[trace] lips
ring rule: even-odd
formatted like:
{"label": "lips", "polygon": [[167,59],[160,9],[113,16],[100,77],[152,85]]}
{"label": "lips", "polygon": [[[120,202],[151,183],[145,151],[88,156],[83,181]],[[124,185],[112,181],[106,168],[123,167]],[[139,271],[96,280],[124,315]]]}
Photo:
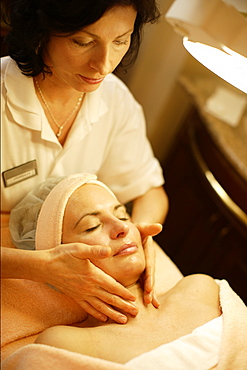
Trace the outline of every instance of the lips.
{"label": "lips", "polygon": [[98,79],[90,78],[84,77],[86,76],[79,75],[81,79],[85,82],[89,84],[93,84],[92,85],[101,83],[104,79],[104,77]]}
{"label": "lips", "polygon": [[115,256],[122,255],[126,255],[130,254],[135,253],[138,249],[137,245],[134,243],[127,243],[123,245],[122,245],[117,251],[114,255]]}

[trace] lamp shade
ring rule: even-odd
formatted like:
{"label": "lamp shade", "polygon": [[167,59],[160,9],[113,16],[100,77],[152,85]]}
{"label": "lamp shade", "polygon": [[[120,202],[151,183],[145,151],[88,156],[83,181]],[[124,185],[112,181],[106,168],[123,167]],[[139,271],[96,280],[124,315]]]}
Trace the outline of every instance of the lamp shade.
{"label": "lamp shade", "polygon": [[231,3],[233,0],[191,0],[187,1],[183,0],[175,0],[165,16],[167,20],[179,34],[183,35],[183,43],[185,47],[198,61],[222,78],[247,94],[247,20],[243,13],[247,13],[247,0],[234,0],[234,7]]}

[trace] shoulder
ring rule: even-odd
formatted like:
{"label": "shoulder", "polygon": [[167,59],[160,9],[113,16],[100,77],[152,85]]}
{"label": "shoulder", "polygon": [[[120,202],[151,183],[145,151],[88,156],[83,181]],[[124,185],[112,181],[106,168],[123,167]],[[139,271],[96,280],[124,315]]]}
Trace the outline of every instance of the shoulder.
{"label": "shoulder", "polygon": [[59,325],[61,326],[57,326],[51,327],[47,329],[39,335],[35,341],[35,343],[48,345],[59,348],[68,350],[73,352],[77,352],[82,354],[93,355],[94,345],[93,338],[90,331],[85,328],[74,327],[70,326],[65,326]]}
{"label": "shoulder", "polygon": [[193,274],[185,277],[179,282],[181,285],[181,289],[185,289],[190,291],[190,293],[199,294],[202,292],[205,293],[206,291],[219,293],[219,288],[217,284],[214,279],[210,276],[205,274]]}
{"label": "shoulder", "polygon": [[4,85],[7,90],[8,91],[12,91],[13,87],[18,90],[18,93],[20,93],[20,85],[25,85],[25,88],[28,80],[29,85],[31,79],[26,76],[22,74],[17,64],[11,57],[7,56],[1,58],[1,84]]}
{"label": "shoulder", "polygon": [[7,72],[9,68],[9,67],[14,66],[16,66],[16,64],[14,60],[10,57],[8,56],[4,56],[6,57],[1,57],[1,78],[3,79]]}
{"label": "shoulder", "polygon": [[6,69],[6,66],[13,61],[11,58],[12,57],[6,56],[5,57],[1,57],[1,69]]}
{"label": "shoulder", "polygon": [[9,63],[10,63],[11,60],[10,57],[2,57],[1,60],[1,85],[4,82],[7,68]]}
{"label": "shoulder", "polygon": [[181,280],[181,284],[182,284],[185,286],[192,287],[196,289],[198,289],[204,287],[209,287],[213,288],[218,287],[217,283],[215,281],[211,276],[205,274],[201,274],[197,273],[199,274],[193,274],[186,276]]}
{"label": "shoulder", "polygon": [[194,275],[189,275],[180,280],[176,287],[178,294],[182,294],[184,298],[188,298],[188,300],[193,301],[197,301],[209,306],[215,307],[219,307],[219,289],[218,285],[213,278],[207,275],[203,274],[192,274]]}
{"label": "shoulder", "polygon": [[187,320],[189,326],[193,329],[221,315],[221,313],[219,298],[219,289],[217,284],[212,277],[202,274],[195,274],[187,276],[180,280],[176,286],[168,293],[169,301],[180,320],[185,323]]}

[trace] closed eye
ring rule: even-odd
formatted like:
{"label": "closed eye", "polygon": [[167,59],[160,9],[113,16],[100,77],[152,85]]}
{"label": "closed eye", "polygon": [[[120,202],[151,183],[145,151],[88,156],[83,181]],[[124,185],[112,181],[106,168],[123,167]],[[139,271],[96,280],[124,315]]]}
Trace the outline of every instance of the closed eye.
{"label": "closed eye", "polygon": [[100,225],[101,224],[98,225],[93,227],[85,230],[85,232],[90,232],[96,230]]}

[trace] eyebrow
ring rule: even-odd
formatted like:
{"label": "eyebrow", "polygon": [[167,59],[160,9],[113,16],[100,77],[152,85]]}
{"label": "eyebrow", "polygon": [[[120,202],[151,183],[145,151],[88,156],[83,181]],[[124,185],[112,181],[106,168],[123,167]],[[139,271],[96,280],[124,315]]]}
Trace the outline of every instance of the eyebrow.
{"label": "eyebrow", "polygon": [[[97,216],[101,214],[101,212],[90,212],[88,213],[87,213],[81,216],[78,220],[73,228],[74,229],[76,228],[81,221],[83,219],[88,216]],[[126,207],[122,204],[118,204],[114,207],[113,212],[117,210],[122,207],[125,209],[126,212]]]}
{"label": "eyebrow", "polygon": [[[100,36],[97,35],[93,33],[89,32],[85,30],[82,30],[80,31],[89,35],[98,39],[100,39]],[[128,34],[129,33],[133,33],[134,29],[133,28],[127,31],[121,35],[117,36],[115,39],[121,38],[122,37]]]}

